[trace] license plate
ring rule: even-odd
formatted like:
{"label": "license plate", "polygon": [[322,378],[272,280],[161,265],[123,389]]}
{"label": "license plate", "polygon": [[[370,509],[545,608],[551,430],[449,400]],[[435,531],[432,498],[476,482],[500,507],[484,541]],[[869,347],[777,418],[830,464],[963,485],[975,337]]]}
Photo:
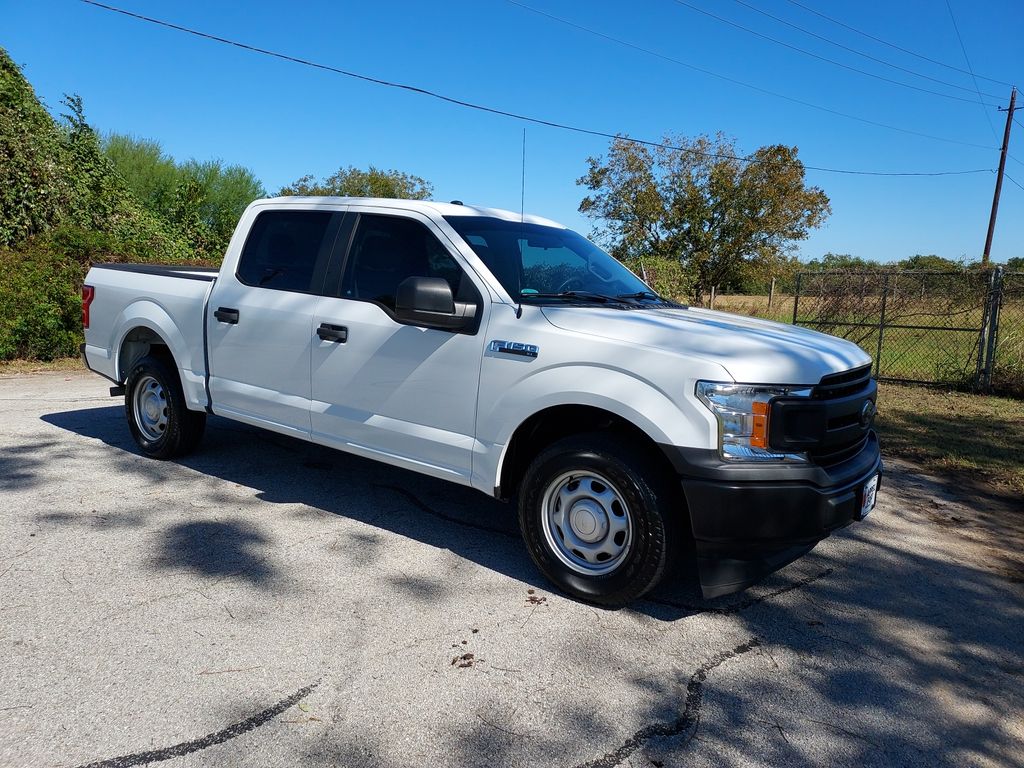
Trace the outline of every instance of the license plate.
{"label": "license plate", "polygon": [[876,503],[877,488],[879,478],[876,474],[864,486],[861,498],[861,506],[859,515],[859,519],[865,519],[874,507]]}

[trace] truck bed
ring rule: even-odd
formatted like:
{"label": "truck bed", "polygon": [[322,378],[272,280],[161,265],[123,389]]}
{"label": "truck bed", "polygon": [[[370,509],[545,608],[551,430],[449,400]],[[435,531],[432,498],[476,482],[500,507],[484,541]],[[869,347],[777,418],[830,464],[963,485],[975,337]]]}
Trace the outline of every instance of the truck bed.
{"label": "truck bed", "polygon": [[92,303],[90,328],[86,329],[83,353],[90,369],[120,383],[126,374],[119,352],[134,339],[144,340],[145,334],[136,333],[128,340],[119,335],[127,328],[147,329],[165,341],[173,355],[182,377],[186,398],[191,407],[204,407],[206,403],[205,383],[206,365],[203,345],[205,303],[220,270],[212,268],[142,264],[93,264],[85,282],[94,288],[96,300]]}

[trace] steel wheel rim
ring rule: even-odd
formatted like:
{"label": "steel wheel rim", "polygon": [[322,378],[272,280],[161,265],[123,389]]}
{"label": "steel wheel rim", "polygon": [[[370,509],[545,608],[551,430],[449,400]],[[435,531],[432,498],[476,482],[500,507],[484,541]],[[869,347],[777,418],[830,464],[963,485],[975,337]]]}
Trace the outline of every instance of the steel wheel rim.
{"label": "steel wheel rim", "polygon": [[548,484],[542,499],[542,525],[549,548],[562,563],[578,573],[590,576],[605,575],[617,569],[624,561],[632,546],[633,526],[630,511],[621,493],[613,484],[600,474],[588,470],[563,473]]}
{"label": "steel wheel rim", "polygon": [[162,438],[166,431],[169,421],[168,410],[169,406],[164,388],[158,380],[152,376],[146,374],[136,384],[133,395],[133,411],[135,423],[142,435],[149,441],[157,441]]}

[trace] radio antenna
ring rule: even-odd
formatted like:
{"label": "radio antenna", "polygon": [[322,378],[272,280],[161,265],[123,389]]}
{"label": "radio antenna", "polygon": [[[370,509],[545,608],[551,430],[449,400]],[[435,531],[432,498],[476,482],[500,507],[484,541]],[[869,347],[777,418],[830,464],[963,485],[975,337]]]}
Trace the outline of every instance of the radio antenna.
{"label": "radio antenna", "polygon": [[522,167],[521,190],[521,223],[523,223],[525,218],[525,183],[526,161],[526,129],[524,126],[523,130],[522,153]]}
{"label": "radio antenna", "polygon": [[[520,237],[521,242],[523,237],[522,229],[525,219],[525,186],[526,154],[526,127],[523,128],[522,152],[521,198],[521,218],[520,222],[521,226]],[[515,317],[519,319],[522,315],[521,293],[519,299],[516,309]]]}

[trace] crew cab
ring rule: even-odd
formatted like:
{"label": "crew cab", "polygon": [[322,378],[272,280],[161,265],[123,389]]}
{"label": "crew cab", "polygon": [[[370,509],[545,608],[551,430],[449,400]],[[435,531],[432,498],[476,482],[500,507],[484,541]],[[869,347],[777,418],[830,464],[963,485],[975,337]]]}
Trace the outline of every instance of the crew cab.
{"label": "crew cab", "polygon": [[738,591],[810,550],[832,531],[866,516],[873,506],[882,467],[873,420],[876,394],[869,356],[853,343],[802,328],[683,305],[664,299],[612,257],[577,233],[544,218],[456,203],[333,197],[290,197],[255,201],[243,213],[219,270],[114,264],[93,265],[83,287],[84,360],[89,368],[113,381],[112,394],[124,396],[128,427],[143,454],[158,459],[176,458],[198,446],[209,413],[464,485],[503,500],[516,499],[522,535],[535,564],[554,584],[577,598],[608,606],[621,606],[652,590],[672,563],[695,561],[705,598]]}

